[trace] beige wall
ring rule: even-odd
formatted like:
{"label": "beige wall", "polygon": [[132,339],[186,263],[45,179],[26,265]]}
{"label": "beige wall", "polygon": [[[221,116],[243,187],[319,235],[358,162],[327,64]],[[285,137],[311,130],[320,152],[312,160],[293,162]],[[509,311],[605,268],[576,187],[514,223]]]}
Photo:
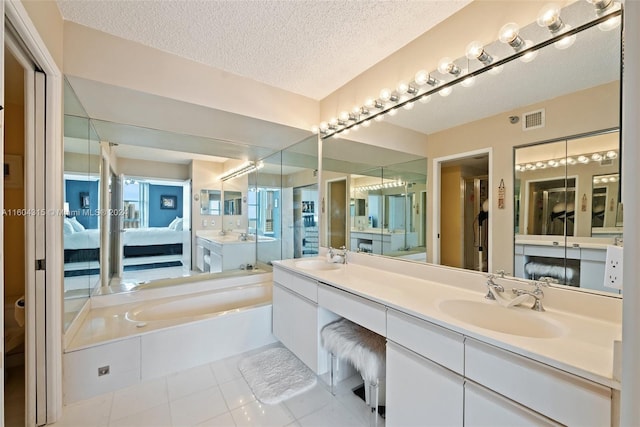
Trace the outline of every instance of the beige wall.
{"label": "beige wall", "polygon": [[59,69],[63,70],[63,34],[64,22],[58,8],[55,0],[23,0],[21,3],[24,7],[49,51],[56,63]]}
{"label": "beige wall", "polygon": [[92,155],[69,152],[64,152],[64,172],[70,172],[86,174],[92,174],[96,175],[100,173],[100,164],[101,160],[99,155]]}
{"label": "beige wall", "polygon": [[64,27],[64,73],[70,75],[209,107],[307,130],[319,121],[318,101],[229,73],[152,48],[67,21]]}
{"label": "beige wall", "polygon": [[[487,148],[492,148],[492,172],[490,178],[492,201],[489,218],[490,246],[490,259],[493,271],[503,269],[509,272],[513,271],[513,182],[514,170],[513,147],[538,142],[612,128],[619,126],[619,104],[617,94],[620,88],[616,81],[602,86],[560,97],[541,103],[527,106],[431,135],[425,155],[431,160],[460,153]],[[546,127],[539,129],[523,132],[520,125],[511,125],[507,118],[511,115],[518,115],[544,107],[546,111]],[[432,261],[432,247],[434,229],[433,214],[434,208],[433,197],[428,197],[428,262]],[[501,179],[504,179],[506,191],[505,209],[498,209],[497,187]],[[428,182],[434,183],[434,167],[430,167],[428,173]]]}
{"label": "beige wall", "polygon": [[143,177],[163,179],[181,180],[183,181],[189,179],[189,164],[177,164],[144,160],[125,158],[118,158],[116,173],[134,177]]}

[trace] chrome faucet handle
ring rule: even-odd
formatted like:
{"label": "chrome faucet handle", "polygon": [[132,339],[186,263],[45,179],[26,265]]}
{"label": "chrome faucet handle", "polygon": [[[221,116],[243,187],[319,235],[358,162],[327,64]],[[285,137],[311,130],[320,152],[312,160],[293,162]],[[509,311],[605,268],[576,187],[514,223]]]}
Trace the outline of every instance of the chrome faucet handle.
{"label": "chrome faucet handle", "polygon": [[533,310],[541,312],[546,311],[542,305],[541,300],[544,296],[544,294],[537,282],[534,282],[536,289],[533,291],[526,290],[513,288],[512,291],[516,296],[527,295],[531,296],[535,300],[531,308]]}
{"label": "chrome faucet handle", "polygon": [[503,286],[494,282],[495,276],[496,275],[490,274],[487,276],[487,280],[486,284],[488,288],[487,294],[485,296],[486,299],[491,300],[496,300],[494,292],[498,292],[500,293],[505,291],[503,290],[505,290]]}
{"label": "chrome faucet handle", "polygon": [[538,278],[538,281],[534,282],[534,285],[538,287],[540,286],[549,287],[549,284],[557,284],[559,283],[557,279],[552,277],[545,276]]}
{"label": "chrome faucet handle", "polygon": [[509,276],[512,274],[508,272],[507,273],[504,269],[500,269],[495,272],[495,274],[500,276],[500,278],[505,278],[505,276]]}

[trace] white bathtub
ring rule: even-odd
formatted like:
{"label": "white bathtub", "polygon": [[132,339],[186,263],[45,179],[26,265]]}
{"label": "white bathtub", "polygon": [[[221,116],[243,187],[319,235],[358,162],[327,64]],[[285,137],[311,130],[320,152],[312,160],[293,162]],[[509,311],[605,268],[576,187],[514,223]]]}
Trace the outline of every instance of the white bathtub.
{"label": "white bathtub", "polygon": [[[147,380],[216,361],[276,342],[271,332],[272,303],[272,281],[235,286],[185,295],[91,309],[63,354],[63,387],[65,404],[122,388]],[[96,377],[97,368],[110,366],[109,376]]]}
{"label": "white bathtub", "polygon": [[272,297],[272,288],[271,283],[263,283],[194,294],[143,303],[127,311],[125,316],[127,320],[134,322],[149,322],[171,320],[185,320],[201,318],[205,316],[222,315],[232,312],[237,312],[243,309],[271,303]]}

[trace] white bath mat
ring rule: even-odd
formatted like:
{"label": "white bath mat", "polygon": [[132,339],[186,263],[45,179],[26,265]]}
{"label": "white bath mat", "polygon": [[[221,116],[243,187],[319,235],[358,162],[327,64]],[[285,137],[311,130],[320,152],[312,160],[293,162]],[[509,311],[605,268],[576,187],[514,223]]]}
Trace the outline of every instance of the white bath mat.
{"label": "white bath mat", "polygon": [[279,347],[269,349],[241,360],[238,365],[239,369],[249,385],[257,399],[261,402],[267,404],[275,404],[309,390],[316,384],[317,379],[314,373],[286,348]]}

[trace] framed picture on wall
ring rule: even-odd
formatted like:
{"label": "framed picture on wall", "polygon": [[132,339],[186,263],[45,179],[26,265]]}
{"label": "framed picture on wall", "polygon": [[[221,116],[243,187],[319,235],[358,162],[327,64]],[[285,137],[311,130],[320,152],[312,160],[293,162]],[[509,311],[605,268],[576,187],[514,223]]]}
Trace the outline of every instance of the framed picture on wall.
{"label": "framed picture on wall", "polygon": [[87,192],[81,192],[79,193],[80,199],[80,206],[82,209],[86,209],[90,207],[90,200],[89,193]]}
{"label": "framed picture on wall", "polygon": [[177,207],[177,196],[167,195],[161,195],[161,201],[160,208],[163,209],[176,209]]}

